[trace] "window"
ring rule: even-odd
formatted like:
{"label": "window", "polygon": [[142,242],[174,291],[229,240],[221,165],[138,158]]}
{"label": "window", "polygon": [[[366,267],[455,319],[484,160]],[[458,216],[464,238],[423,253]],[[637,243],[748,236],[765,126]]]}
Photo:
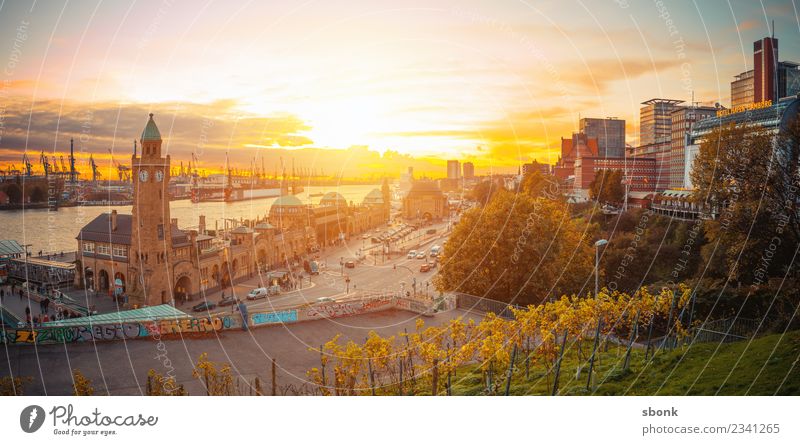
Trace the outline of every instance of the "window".
{"label": "window", "polygon": [[102,244],[101,245],[97,245],[97,253],[100,254],[105,255],[109,255],[110,250],[109,249],[108,245]]}
{"label": "window", "polygon": [[112,250],[114,258],[115,257],[127,257],[127,250],[125,246],[119,245],[113,245]]}
{"label": "window", "polygon": [[164,228],[163,224],[159,224],[157,228],[158,234],[158,238],[159,240],[163,240],[164,238]]}
{"label": "window", "polygon": [[94,251],[94,243],[90,242],[84,242],[83,245],[83,251],[89,253],[93,253]]}

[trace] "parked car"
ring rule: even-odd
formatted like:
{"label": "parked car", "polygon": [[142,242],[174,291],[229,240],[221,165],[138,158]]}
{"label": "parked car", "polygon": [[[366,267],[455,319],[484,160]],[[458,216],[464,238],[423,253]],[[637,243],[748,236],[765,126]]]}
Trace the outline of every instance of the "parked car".
{"label": "parked car", "polygon": [[247,298],[249,300],[255,300],[265,298],[269,295],[269,292],[267,288],[255,288],[248,293]]}
{"label": "parked car", "polygon": [[337,301],[334,298],[330,297],[320,297],[315,301],[318,303],[329,303]]}
{"label": "parked car", "polygon": [[407,259],[412,259],[416,258],[417,254],[415,250],[410,250],[407,255]]}
{"label": "parked car", "polygon": [[216,304],[212,302],[208,301],[204,301],[204,302],[198,304],[192,307],[193,312],[200,312],[214,310],[212,309],[216,308]]}
{"label": "parked car", "polygon": [[425,263],[420,267],[419,271],[424,273],[425,272],[429,272],[431,269],[431,264],[429,263]]}
{"label": "parked car", "polygon": [[353,261],[346,261],[344,265],[347,268],[351,269],[355,268],[355,262]]}
{"label": "parked car", "polygon": [[416,258],[419,259],[425,259],[426,257],[426,253],[425,251],[421,251],[417,253]]}
{"label": "parked car", "polygon": [[222,298],[217,304],[217,305],[221,307],[228,306],[232,305],[236,303],[236,299],[231,295]]}

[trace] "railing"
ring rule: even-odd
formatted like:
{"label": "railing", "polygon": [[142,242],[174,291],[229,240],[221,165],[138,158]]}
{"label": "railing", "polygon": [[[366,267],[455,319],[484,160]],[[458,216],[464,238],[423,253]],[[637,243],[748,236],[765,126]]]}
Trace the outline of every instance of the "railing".
{"label": "railing", "polygon": [[695,329],[694,342],[706,342],[727,343],[744,340],[751,338],[758,328],[760,323],[758,320],[738,318],[726,318],[707,322]]}
{"label": "railing", "polygon": [[521,309],[521,307],[516,305],[511,305],[507,303],[499,301],[463,293],[454,293],[456,296],[456,304],[459,309],[463,309],[486,312],[491,312],[503,318],[509,319],[513,319],[514,317],[511,307],[517,309]]}

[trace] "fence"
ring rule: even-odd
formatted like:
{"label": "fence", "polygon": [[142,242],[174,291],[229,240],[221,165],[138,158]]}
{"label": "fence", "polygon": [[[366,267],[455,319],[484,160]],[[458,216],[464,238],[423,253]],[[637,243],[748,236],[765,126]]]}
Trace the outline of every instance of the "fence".
{"label": "fence", "polygon": [[459,309],[471,310],[485,312],[491,312],[505,319],[513,319],[514,317],[513,313],[510,308],[521,309],[521,307],[503,302],[463,293],[454,293],[456,297],[456,304]]}
{"label": "fence", "polygon": [[705,342],[727,343],[749,339],[755,332],[758,328],[760,322],[758,320],[738,318],[734,317],[711,321],[704,323],[695,329],[695,334],[694,341],[702,343]]}

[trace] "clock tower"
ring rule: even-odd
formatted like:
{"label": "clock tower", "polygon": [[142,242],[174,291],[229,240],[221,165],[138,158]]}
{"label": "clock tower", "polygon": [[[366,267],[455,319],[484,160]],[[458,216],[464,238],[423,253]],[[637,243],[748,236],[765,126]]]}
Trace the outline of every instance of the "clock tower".
{"label": "clock tower", "polygon": [[168,189],[170,166],[170,156],[162,156],[162,138],[151,113],[140,139],[141,157],[134,151],[132,158],[133,188],[134,192],[132,211],[131,246],[128,259],[132,273],[134,293],[141,297],[142,303],[152,306],[171,302],[171,274],[172,246],[170,208]]}

